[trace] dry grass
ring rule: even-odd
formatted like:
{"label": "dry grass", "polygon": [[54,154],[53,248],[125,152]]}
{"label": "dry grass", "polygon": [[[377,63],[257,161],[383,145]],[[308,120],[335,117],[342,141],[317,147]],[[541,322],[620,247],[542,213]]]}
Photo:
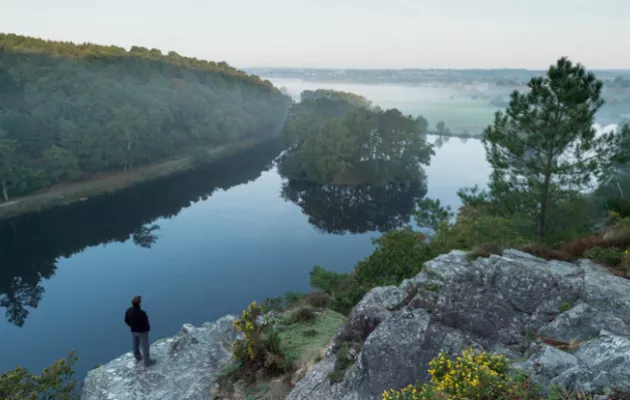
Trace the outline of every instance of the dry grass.
{"label": "dry grass", "polygon": [[583,255],[586,250],[596,247],[601,246],[603,240],[601,236],[587,236],[589,237],[580,238],[575,240],[571,242],[566,243],[561,247],[560,251],[568,254],[574,257],[579,258]]}
{"label": "dry grass", "polygon": [[[580,238],[566,243],[559,249],[553,249],[540,244],[532,243],[522,246],[520,250],[538,257],[548,260],[557,260],[569,262],[574,262],[581,258],[587,258],[584,253],[594,248],[609,249],[626,249],[630,248],[630,236],[604,240],[602,234]],[[619,265],[612,265],[603,260],[593,259],[593,261],[607,268],[612,273],[623,278],[630,279],[630,266],[623,262]]]}
{"label": "dry grass", "polygon": [[576,257],[566,252],[559,250],[552,249],[539,244],[531,243],[521,247],[520,250],[538,257],[548,260],[558,260],[562,261],[571,262],[575,261],[580,257]]}
{"label": "dry grass", "polygon": [[312,307],[320,309],[327,308],[330,297],[327,293],[321,292],[313,292],[315,293],[310,293],[305,297],[304,301]]}
{"label": "dry grass", "polygon": [[547,337],[542,336],[538,338],[544,343],[548,345],[556,348],[560,350],[567,351],[573,350],[581,346],[584,342],[573,338],[570,342],[566,342]]}
{"label": "dry grass", "polygon": [[315,320],[316,316],[315,312],[312,308],[308,307],[302,307],[304,308],[300,308],[294,312],[291,316],[292,322],[295,323],[307,322],[310,321]]}

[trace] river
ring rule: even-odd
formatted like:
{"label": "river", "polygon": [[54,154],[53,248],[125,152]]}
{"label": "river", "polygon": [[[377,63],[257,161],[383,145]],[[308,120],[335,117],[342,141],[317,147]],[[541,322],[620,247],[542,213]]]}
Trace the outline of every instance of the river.
{"label": "river", "polygon": [[[379,232],[407,219],[416,196],[424,194],[424,190],[394,189],[394,193],[357,190],[340,192],[319,188],[293,188],[277,173],[273,160],[283,150],[274,142],[196,170],[69,206],[0,222],[0,308],[6,315],[0,322],[0,374],[19,365],[36,372],[75,349],[81,358],[76,367],[78,378],[83,378],[89,369],[129,351],[130,337],[122,317],[132,296],[141,294],[152,324],[151,340],[175,334],[184,323],[200,324],[228,313],[237,313],[253,300],[282,295],[288,291],[309,291],[308,273],[315,264],[340,272],[350,271],[357,262],[371,253],[373,246],[370,239],[378,236]],[[486,183],[489,170],[480,141],[452,138],[438,149],[427,170],[426,194],[456,208],[459,203],[455,192],[461,187]],[[401,101],[400,108],[406,112],[414,112],[405,108],[406,101]],[[379,97],[370,98],[379,105]]]}

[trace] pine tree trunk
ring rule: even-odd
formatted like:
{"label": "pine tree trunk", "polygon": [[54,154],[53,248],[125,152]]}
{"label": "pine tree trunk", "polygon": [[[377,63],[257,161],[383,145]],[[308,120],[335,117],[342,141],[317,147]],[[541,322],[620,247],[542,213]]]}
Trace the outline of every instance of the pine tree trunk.
{"label": "pine tree trunk", "polygon": [[545,229],[546,217],[548,201],[548,190],[549,184],[548,177],[545,177],[545,181],[543,189],[543,194],[541,199],[539,216],[538,227],[537,232],[539,240],[543,240],[545,233]]}
{"label": "pine tree trunk", "polygon": [[548,154],[547,164],[547,168],[545,172],[545,176],[543,186],[543,191],[541,200],[540,205],[540,209],[538,225],[538,232],[537,232],[539,240],[542,241],[545,235],[546,221],[548,204],[549,190],[551,175],[551,166],[553,159],[553,152],[551,149]]}
{"label": "pine tree trunk", "polygon": [[6,183],[3,179],[2,182],[2,189],[4,200],[8,202],[9,200],[9,199],[6,186]]}
{"label": "pine tree trunk", "polygon": [[624,198],[624,194],[622,188],[618,179],[616,177],[616,182],[620,195],[621,198]]}

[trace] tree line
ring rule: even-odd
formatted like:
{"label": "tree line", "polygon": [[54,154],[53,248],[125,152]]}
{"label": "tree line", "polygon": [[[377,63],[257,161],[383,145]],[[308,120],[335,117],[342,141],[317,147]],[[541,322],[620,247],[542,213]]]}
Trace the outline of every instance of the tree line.
{"label": "tree line", "polygon": [[223,62],[215,63],[181,56],[174,52],[164,55],[158,50],[134,46],[128,51],[120,47],[50,41],[9,34],[0,34],[0,184],[4,200],[51,185],[74,180],[99,173],[129,169],[188,152],[195,148],[218,146],[249,137],[271,135],[280,131],[291,101],[268,82],[238,70]]}
{"label": "tree line", "polygon": [[433,152],[422,133],[427,131],[427,121],[423,118],[404,115],[397,109],[384,110],[372,106],[370,101],[359,95],[329,90],[303,91],[300,103],[292,105],[282,134],[288,146],[280,166],[281,173],[289,178],[323,184],[334,183],[372,183],[380,185],[393,181],[411,181],[424,179],[421,165],[427,165]]}

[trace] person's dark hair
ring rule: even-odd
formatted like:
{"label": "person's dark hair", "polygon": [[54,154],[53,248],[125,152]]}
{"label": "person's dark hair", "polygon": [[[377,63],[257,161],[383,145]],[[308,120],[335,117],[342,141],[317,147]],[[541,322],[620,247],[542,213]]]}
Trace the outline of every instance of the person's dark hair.
{"label": "person's dark hair", "polygon": [[141,303],[142,297],[140,296],[136,296],[132,298],[131,304],[135,307],[139,307]]}

